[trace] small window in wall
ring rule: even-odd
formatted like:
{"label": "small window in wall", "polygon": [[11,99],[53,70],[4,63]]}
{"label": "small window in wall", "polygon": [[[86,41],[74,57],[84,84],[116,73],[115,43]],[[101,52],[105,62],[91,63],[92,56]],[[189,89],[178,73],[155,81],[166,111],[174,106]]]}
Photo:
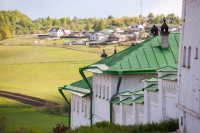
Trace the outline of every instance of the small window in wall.
{"label": "small window in wall", "polygon": [[191,60],[191,46],[189,46],[188,51],[188,56],[187,63],[187,67],[190,68]]}
{"label": "small window in wall", "polygon": [[198,59],[198,48],[196,47],[195,59]]}
{"label": "small window in wall", "polygon": [[84,110],[84,100],[82,98],[82,113]]}
{"label": "small window in wall", "polygon": [[87,117],[87,105],[85,105],[85,117]]}
{"label": "small window in wall", "polygon": [[96,98],[98,95],[98,83],[95,88],[96,90]]}
{"label": "small window in wall", "polygon": [[186,46],[184,46],[183,57],[183,67],[185,67],[186,63]]}
{"label": "small window in wall", "polygon": [[103,86],[102,91],[102,97],[104,100],[105,96],[105,86]]}
{"label": "small window in wall", "polygon": [[109,98],[109,87],[107,87],[106,92],[106,100],[110,99]]}
{"label": "small window in wall", "polygon": [[73,101],[73,109],[75,112],[75,98]]}
{"label": "small window in wall", "polygon": [[77,112],[79,112],[79,101],[77,101]]}
{"label": "small window in wall", "polygon": [[100,98],[101,96],[101,89],[102,89],[100,84],[99,89],[99,94],[98,92],[99,96]]}

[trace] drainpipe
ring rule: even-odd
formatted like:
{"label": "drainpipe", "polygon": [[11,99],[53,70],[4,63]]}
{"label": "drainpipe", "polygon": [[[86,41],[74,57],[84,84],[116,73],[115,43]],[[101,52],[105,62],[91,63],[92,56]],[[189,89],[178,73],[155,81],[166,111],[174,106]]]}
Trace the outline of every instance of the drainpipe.
{"label": "drainpipe", "polygon": [[112,105],[111,101],[116,95],[117,97],[118,92],[119,94],[119,89],[121,84],[122,78],[122,74],[120,72],[118,80],[117,89],[116,93],[111,97],[110,102],[110,123],[112,123]]}
{"label": "drainpipe", "polygon": [[92,100],[93,92],[92,88],[87,79],[84,73],[83,74],[83,70],[85,70],[85,68],[79,68],[79,72],[87,84],[90,89],[90,126],[92,126],[93,117],[92,114]]}
{"label": "drainpipe", "polygon": [[62,90],[64,89],[61,87],[58,88],[58,89],[60,93],[63,97],[67,103],[69,107],[68,112],[69,112],[68,119],[68,128],[70,128],[71,122],[70,124],[71,120],[71,107],[70,103],[67,99]]}

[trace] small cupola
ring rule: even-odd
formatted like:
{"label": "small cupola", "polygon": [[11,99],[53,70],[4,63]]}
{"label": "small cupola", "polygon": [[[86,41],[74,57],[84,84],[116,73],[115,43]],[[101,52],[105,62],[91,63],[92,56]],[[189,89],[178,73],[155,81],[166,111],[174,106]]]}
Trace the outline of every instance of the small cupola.
{"label": "small cupola", "polygon": [[158,29],[156,25],[154,24],[151,29],[151,36],[159,35],[158,34]]}
{"label": "small cupola", "polygon": [[161,37],[161,47],[164,48],[169,48],[169,44],[168,39],[169,33],[168,29],[169,29],[168,25],[166,23],[166,19],[164,18],[163,20],[164,22],[161,27],[161,33],[160,31]]}
{"label": "small cupola", "polygon": [[101,55],[101,60],[105,59],[106,57],[107,59],[107,55],[104,49],[103,52]]}
{"label": "small cupola", "polygon": [[116,46],[115,47],[114,54],[113,55],[117,53]]}

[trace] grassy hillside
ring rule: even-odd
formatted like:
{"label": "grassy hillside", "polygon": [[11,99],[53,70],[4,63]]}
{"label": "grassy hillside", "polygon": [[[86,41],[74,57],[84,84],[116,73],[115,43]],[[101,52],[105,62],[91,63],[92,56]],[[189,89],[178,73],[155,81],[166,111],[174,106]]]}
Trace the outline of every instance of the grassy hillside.
{"label": "grassy hillside", "polygon": [[64,85],[69,84],[82,78],[78,72],[79,68],[90,64],[98,60],[100,55],[98,54],[71,50],[59,48],[43,47],[21,46],[0,46],[0,90],[10,91],[38,97],[56,102],[63,102],[63,100],[59,93],[57,88]]}

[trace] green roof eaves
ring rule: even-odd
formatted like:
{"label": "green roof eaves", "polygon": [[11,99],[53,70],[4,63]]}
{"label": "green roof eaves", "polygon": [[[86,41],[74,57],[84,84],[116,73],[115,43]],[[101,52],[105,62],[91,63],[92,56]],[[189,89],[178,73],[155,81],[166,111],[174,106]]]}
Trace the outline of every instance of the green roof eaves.
{"label": "green roof eaves", "polygon": [[115,98],[110,101],[112,104],[119,104],[120,102],[120,98],[118,97]]}
{"label": "green roof eaves", "polygon": [[157,82],[158,80],[159,79],[155,77],[152,77],[145,79],[142,81],[153,82]]}
{"label": "green roof eaves", "polygon": [[144,96],[141,96],[133,100],[133,102],[138,103],[144,103]]}
{"label": "green roof eaves", "polygon": [[133,99],[130,97],[127,98],[119,102],[129,105],[131,105],[133,103]]}
{"label": "green roof eaves", "polygon": [[122,92],[117,95],[124,96],[130,96],[134,93],[133,92],[127,91],[123,92]]}
{"label": "green roof eaves", "polygon": [[165,75],[158,78],[168,80],[173,80],[173,81],[177,80],[177,75],[175,74],[169,74]]}
{"label": "green roof eaves", "polygon": [[150,85],[145,88],[144,89],[152,91],[157,91],[158,89],[158,84],[152,84]]}
{"label": "green roof eaves", "polygon": [[133,95],[144,95],[144,91],[140,90],[133,92]]}

